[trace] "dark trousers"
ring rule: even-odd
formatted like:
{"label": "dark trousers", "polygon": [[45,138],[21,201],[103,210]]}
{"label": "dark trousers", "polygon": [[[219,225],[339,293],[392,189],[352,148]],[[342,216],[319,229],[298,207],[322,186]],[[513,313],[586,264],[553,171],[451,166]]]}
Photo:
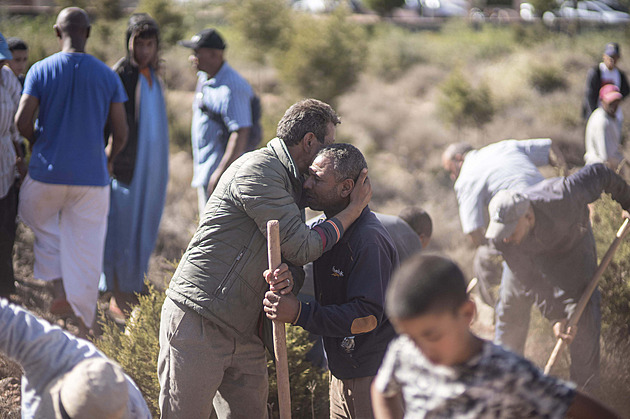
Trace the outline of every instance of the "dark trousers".
{"label": "dark trousers", "polygon": [[6,196],[0,199],[0,295],[7,295],[15,292],[13,265],[12,253],[16,235],[16,220],[18,204],[18,191],[14,184],[9,190]]}
{"label": "dark trousers", "polygon": [[[504,271],[500,291],[499,301],[496,308],[495,343],[503,345],[514,351],[523,352],[528,329],[531,305],[537,300],[536,290],[529,290],[509,271]],[[578,333],[569,348],[571,357],[570,378],[579,386],[587,391],[597,391],[600,384],[600,346],[601,314],[600,307],[601,297],[599,292],[596,288],[578,323]]]}

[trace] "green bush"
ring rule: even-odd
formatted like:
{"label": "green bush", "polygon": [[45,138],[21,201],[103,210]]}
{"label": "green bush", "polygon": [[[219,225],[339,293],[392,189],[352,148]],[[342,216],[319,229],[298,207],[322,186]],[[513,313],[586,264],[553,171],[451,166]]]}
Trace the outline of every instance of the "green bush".
{"label": "green bush", "polygon": [[[111,320],[101,317],[102,335],[95,343],[106,355],[120,364],[128,375],[136,382],[154,416],[159,417],[159,383],[156,371],[159,348],[159,337],[160,315],[165,294],[147,281],[148,294],[139,296],[139,305],[133,310],[132,319],[124,330]],[[310,418],[313,410],[316,418],[328,416],[328,382],[326,373],[312,366],[305,358],[306,353],[310,350],[313,344],[309,339],[309,334],[301,328],[287,326],[287,350],[291,388],[292,413],[295,418]],[[268,361],[270,383],[269,394],[269,402],[277,412],[278,407],[276,378],[273,361]]]}
{"label": "green bush", "polygon": [[171,5],[173,3],[168,0],[140,0],[136,11],[148,13],[158,22],[162,35],[162,41],[168,44],[174,44],[183,37],[183,15]]}
{"label": "green bush", "polygon": [[335,13],[326,17],[314,17],[307,15],[299,16],[292,33],[290,45],[286,53],[281,53],[277,56],[276,64],[284,81],[302,96],[313,97],[330,103],[338,96],[349,90],[355,83],[363,69],[366,56],[366,48],[365,33],[362,27],[346,19],[347,15],[340,7]]}
{"label": "green bush", "polygon": [[479,129],[484,125],[492,120],[495,111],[491,93],[489,88],[485,83],[481,83],[479,87],[475,88],[470,84],[460,71],[453,71],[447,80],[442,84],[440,88],[442,95],[438,103],[438,108],[440,116],[445,120],[453,124],[459,129],[465,126],[473,126]]}
{"label": "green bush", "polygon": [[286,48],[291,28],[291,11],[285,0],[239,0],[228,3],[229,11],[228,18],[233,25],[244,37],[256,60],[262,63],[269,50]]}
{"label": "green bush", "polygon": [[551,93],[557,90],[567,90],[567,84],[566,77],[563,72],[562,69],[552,65],[546,64],[540,65],[531,65],[529,72],[529,84],[542,94],[546,94]]}
{"label": "green bush", "polygon": [[428,61],[424,49],[424,42],[421,38],[407,30],[389,25],[380,25],[370,37],[367,68],[377,76],[390,81],[402,75],[411,67],[416,64],[422,63]]}
{"label": "green bush", "polygon": [[372,10],[383,16],[390,13],[395,8],[401,7],[405,4],[404,0],[364,0],[365,5]]}
{"label": "green bush", "polygon": [[101,316],[102,335],[96,342],[97,346],[109,357],[119,363],[125,371],[137,384],[154,416],[159,416],[159,406],[158,402],[159,390],[159,384],[157,374],[157,361],[159,350],[159,332],[161,308],[165,297],[164,293],[158,290],[147,281],[148,294],[139,296],[139,304],[133,312],[132,321],[128,321],[126,330],[122,331],[117,324]]}
{"label": "green bush", "polygon": [[[291,398],[291,412],[293,418],[317,418],[328,417],[329,413],[328,380],[328,373],[312,365],[306,358],[307,352],[312,348],[313,344],[309,339],[309,333],[300,327],[287,325],[287,352]],[[268,367],[270,382],[268,403],[273,407],[273,417],[278,417],[278,404],[276,375],[274,361],[269,359]]]}
{"label": "green bush", "polygon": [[95,2],[94,6],[97,14],[101,18],[108,20],[115,20],[121,18],[123,14],[120,2],[120,0],[100,0]]}
{"label": "green bush", "polygon": [[[629,278],[630,270],[630,237],[626,237],[617,250],[613,259],[601,278],[599,287],[602,297],[601,307],[602,319],[602,347],[601,366],[602,388],[606,390],[602,396],[603,401],[620,412],[630,412],[630,401],[627,396],[627,391],[630,387],[630,364],[626,361],[630,355],[630,282]],[[593,229],[597,245],[598,255],[600,259],[608,249],[622,223],[620,206],[609,197],[605,196],[594,204]]]}

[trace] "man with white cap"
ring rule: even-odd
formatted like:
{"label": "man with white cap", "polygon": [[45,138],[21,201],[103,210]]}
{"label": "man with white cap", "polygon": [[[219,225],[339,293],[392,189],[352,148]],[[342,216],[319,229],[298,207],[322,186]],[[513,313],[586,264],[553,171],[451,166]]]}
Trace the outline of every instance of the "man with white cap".
{"label": "man with white cap", "polygon": [[620,122],[617,118],[616,113],[623,97],[618,87],[612,84],[608,84],[601,87],[599,95],[602,104],[591,115],[586,126],[585,137],[585,147],[586,151],[584,158],[586,164],[603,163],[615,170],[623,160],[623,156],[620,150],[622,135]]}
{"label": "man with white cap", "polygon": [[110,360],[91,343],[85,340],[77,338],[3,299],[0,299],[0,351],[19,363],[23,369],[21,406],[22,418],[87,419],[150,419],[151,414],[139,390],[130,377],[125,374],[120,366]]}
{"label": "man with white cap", "polygon": [[594,239],[589,218],[588,204],[598,199],[602,192],[606,192],[627,211],[630,207],[630,187],[615,172],[601,164],[592,164],[567,177],[551,178],[524,189],[520,193],[509,190],[500,191],[489,203],[490,222],[485,235],[501,253],[514,275],[510,281],[502,281],[496,313],[496,343],[509,346],[514,334],[521,335],[523,322],[522,312],[512,313],[511,302],[515,289],[519,291],[518,297],[522,298],[521,290],[527,290],[527,296],[553,324],[554,333],[568,342],[572,340],[570,378],[586,390],[596,390],[599,384],[600,293],[595,290],[575,330],[565,330],[567,318],[574,312],[577,303],[597,268],[597,258]]}

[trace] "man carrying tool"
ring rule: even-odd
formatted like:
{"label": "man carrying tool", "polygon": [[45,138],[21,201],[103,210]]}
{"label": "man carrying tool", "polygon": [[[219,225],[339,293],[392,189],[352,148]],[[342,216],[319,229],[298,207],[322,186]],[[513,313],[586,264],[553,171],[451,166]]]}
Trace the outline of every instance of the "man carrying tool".
{"label": "man carrying tool", "polygon": [[[589,217],[588,204],[598,199],[602,192],[606,192],[627,211],[630,207],[630,187],[613,171],[602,164],[593,164],[585,167],[571,176],[548,179],[533,186],[523,189],[520,193],[509,190],[500,191],[489,204],[490,223],[485,235],[502,254],[514,274],[502,283],[499,307],[509,308],[513,296],[510,289],[525,289],[530,303],[536,302],[543,315],[553,323],[554,334],[568,343],[572,342],[570,376],[579,386],[591,391],[599,388],[600,293],[595,290],[578,324],[577,330],[564,330],[567,321],[597,268],[597,258],[594,239]],[[511,335],[525,333],[522,312],[517,315],[507,310],[497,310],[496,335],[510,339]]]}
{"label": "man carrying tool", "polygon": [[[474,260],[474,274],[479,279],[478,287],[481,298],[487,304],[493,307],[497,304],[493,289],[506,277],[511,277],[512,273],[504,262],[501,268],[501,255],[487,245],[484,234],[488,221],[487,207],[490,201],[500,190],[509,189],[518,191],[545,180],[538,167],[550,164],[563,164],[560,153],[553,147],[551,139],[531,139],[529,140],[506,140],[491,144],[475,151],[468,143],[456,143],[448,146],[442,156],[443,167],[449,172],[456,192],[462,229],[477,249]],[[525,290],[514,289],[510,310],[524,319],[528,319],[532,303],[524,296]],[[505,344],[512,350],[522,355],[527,334],[513,333],[509,342],[501,336],[496,336],[495,341]],[[518,298],[522,293],[524,298]]]}
{"label": "man carrying tool", "polygon": [[[236,417],[263,418],[267,416],[268,380],[264,346],[258,334],[262,319],[262,300],[269,286],[261,274],[267,268],[266,221],[274,219],[279,221],[282,257],[294,265],[302,265],[318,258],[337,243],[345,231],[361,214],[372,196],[366,170],[362,171],[350,196],[350,203],[344,210],[312,229],[305,226],[303,212],[297,203],[302,195],[302,178],[307,172],[313,158],[321,148],[334,142],[336,125],[340,123],[338,116],[329,105],[314,99],[306,99],[291,106],[278,124],[277,135],[266,147],[246,154],[234,162],[222,176],[208,202],[198,228],[181,260],[168,289],[161,316],[158,370],[161,389],[159,400],[162,418],[178,418],[209,417],[214,407],[219,418]],[[277,269],[272,282],[272,290],[289,293],[294,282],[288,272]]]}
{"label": "man carrying tool", "polygon": [[[322,335],[331,373],[330,384],[330,418],[373,418],[370,396],[370,385],[384,356],[388,344],[395,335],[393,328],[384,313],[384,295],[390,278],[398,263],[398,254],[390,236],[375,214],[367,206],[360,216],[336,245],[313,263],[316,301],[302,303],[292,294],[280,295],[271,291],[267,292],[264,301],[265,311],[270,319],[298,325],[312,333]],[[326,217],[334,217],[350,204],[350,195],[361,172],[367,165],[363,156],[357,148],[349,144],[334,144],[322,149],[311,164],[309,176],[304,184],[307,205],[313,210],[324,211]]]}

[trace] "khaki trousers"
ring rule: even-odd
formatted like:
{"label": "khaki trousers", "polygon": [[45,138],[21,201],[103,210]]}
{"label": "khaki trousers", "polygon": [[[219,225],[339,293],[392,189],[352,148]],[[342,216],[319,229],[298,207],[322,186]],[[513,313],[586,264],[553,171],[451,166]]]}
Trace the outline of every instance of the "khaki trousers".
{"label": "khaki trousers", "polygon": [[[216,417],[220,419],[237,418],[250,419],[267,418],[268,379],[265,352],[262,342],[256,335],[248,339],[237,338],[226,329],[167,297],[162,308],[160,328],[160,350],[158,360],[158,375],[161,388],[159,398],[161,418],[202,419]],[[214,407],[217,416],[212,416]]]}
{"label": "khaki trousers", "polygon": [[370,387],[375,376],[341,380],[330,374],[330,384],[329,388],[330,406],[330,418],[339,419],[345,418],[356,419],[374,419],[372,409]]}

